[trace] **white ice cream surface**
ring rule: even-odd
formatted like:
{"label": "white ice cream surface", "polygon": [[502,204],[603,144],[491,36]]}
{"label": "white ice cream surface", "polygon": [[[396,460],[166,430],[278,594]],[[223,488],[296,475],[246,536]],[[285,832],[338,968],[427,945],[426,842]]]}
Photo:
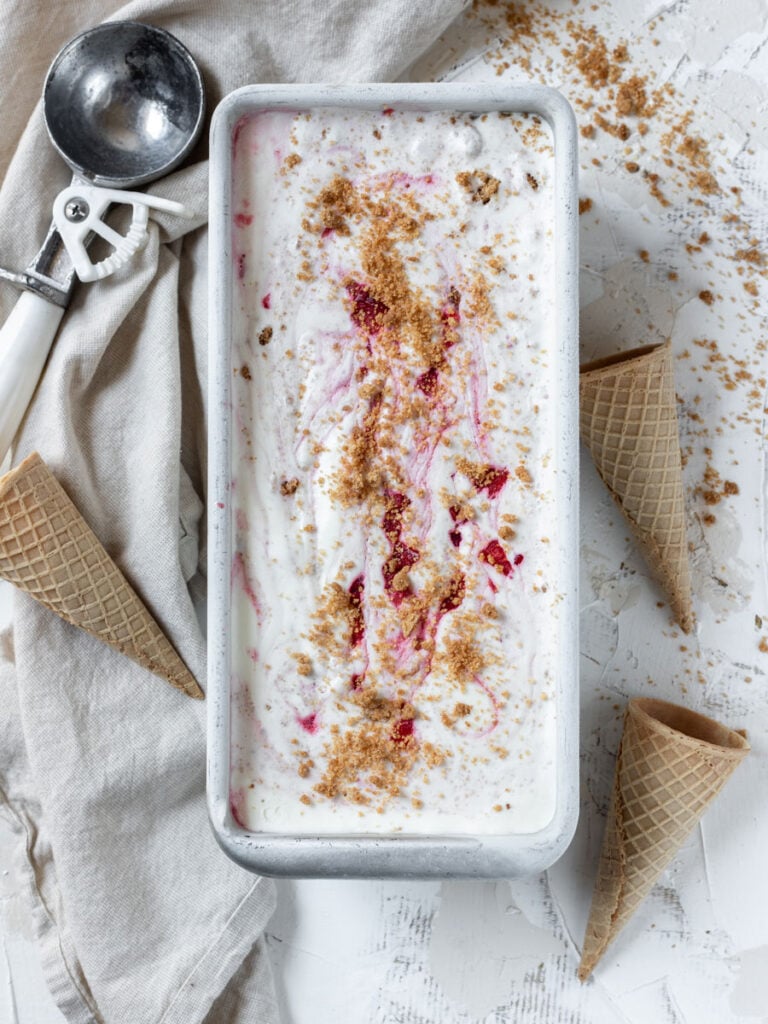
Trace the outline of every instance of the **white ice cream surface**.
{"label": "white ice cream surface", "polygon": [[556,678],[561,582],[554,535],[557,501],[554,303],[554,170],[551,131],[534,116],[327,109],[310,112],[264,112],[243,120],[236,131],[232,222],[236,312],[233,345],[232,532],[233,810],[239,822],[256,831],[297,834],[387,833],[454,834],[533,833],[551,822],[556,803]]}

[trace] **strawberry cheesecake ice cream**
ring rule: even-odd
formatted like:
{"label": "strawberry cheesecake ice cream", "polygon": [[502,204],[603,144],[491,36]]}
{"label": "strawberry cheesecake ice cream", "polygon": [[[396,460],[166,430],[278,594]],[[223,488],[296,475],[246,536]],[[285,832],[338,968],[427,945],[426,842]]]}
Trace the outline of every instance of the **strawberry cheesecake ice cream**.
{"label": "strawberry cheesecake ice cream", "polygon": [[410,833],[423,835],[534,833],[552,821],[556,799],[556,668],[563,590],[554,536],[558,489],[554,306],[554,154],[550,128],[535,115],[331,109],[257,112],[241,121],[236,132],[231,223],[235,269],[231,509],[234,549],[231,571],[233,675],[231,801],[236,821],[253,831],[286,834]]}

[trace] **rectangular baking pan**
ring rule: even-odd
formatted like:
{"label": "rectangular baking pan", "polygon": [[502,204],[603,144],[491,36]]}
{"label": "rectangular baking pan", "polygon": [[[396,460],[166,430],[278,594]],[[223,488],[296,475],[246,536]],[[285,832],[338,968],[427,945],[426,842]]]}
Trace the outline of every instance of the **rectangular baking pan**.
{"label": "rectangular baking pan", "polygon": [[[512,878],[544,870],[564,852],[575,830],[578,808],[578,450],[577,443],[578,347],[577,136],[572,109],[558,92],[544,87],[485,84],[408,84],[302,85],[256,85],[237,90],[224,99],[215,112],[211,128],[209,309],[210,335],[208,431],[209,446],[208,515],[208,746],[207,787],[209,815],[216,839],[227,854],[246,869],[263,874],[292,877]],[[558,766],[555,816],[546,828],[533,834],[452,836],[400,835],[290,836],[246,831],[233,817],[230,800],[230,625],[232,545],[230,444],[232,428],[230,343],[232,339],[234,290],[231,217],[233,142],[238,121],[258,111],[282,108],[292,110],[329,107],[380,110],[386,108],[475,112],[503,111],[538,114],[552,129],[555,152],[555,228],[557,360],[556,405],[558,411],[557,456],[561,477],[557,538],[564,606],[556,685]]]}

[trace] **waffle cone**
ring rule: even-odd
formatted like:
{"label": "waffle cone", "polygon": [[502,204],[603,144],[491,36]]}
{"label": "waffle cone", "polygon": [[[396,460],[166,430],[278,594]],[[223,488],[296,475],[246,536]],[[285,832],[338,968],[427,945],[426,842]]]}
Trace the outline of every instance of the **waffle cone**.
{"label": "waffle cone", "polygon": [[612,797],[578,974],[583,982],[588,977],[612,940],[620,932],[750,747],[743,735],[701,715],[674,704],[652,699],[631,699],[625,713],[624,730],[618,754]]}
{"label": "waffle cone", "polygon": [[670,342],[661,345],[645,347],[585,365],[580,372],[580,432],[600,475],[630,525],[647,562],[666,593],[677,621],[686,633],[693,629],[693,619],[682,471]]}
{"label": "waffle cone", "polygon": [[156,622],[38,454],[34,453],[0,479],[0,576],[20,588],[68,622],[97,637],[190,696],[202,699],[203,692]]}

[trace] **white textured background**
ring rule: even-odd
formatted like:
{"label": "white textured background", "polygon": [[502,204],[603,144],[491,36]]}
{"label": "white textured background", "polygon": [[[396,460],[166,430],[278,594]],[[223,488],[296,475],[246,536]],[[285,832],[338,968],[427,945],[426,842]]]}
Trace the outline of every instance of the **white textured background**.
{"label": "white textured background", "polygon": [[[603,0],[599,3],[541,0],[523,7],[532,19],[509,23],[507,4],[481,5],[447,33],[411,76],[544,81],[564,90],[584,127],[600,113],[609,127],[625,122],[631,133],[624,141],[602,127],[581,141],[581,196],[593,203],[581,216],[582,359],[672,337],[674,349],[698,628],[687,638],[674,625],[587,457],[583,461],[581,578],[582,812],[578,833],[567,855],[544,876],[511,883],[281,882],[279,908],[268,932],[286,1024],[668,1024],[768,1023],[768,815],[764,810],[768,788],[768,603],[765,548],[765,421],[768,326],[768,0]],[[628,695],[655,695],[688,704],[749,732],[753,750],[588,984],[579,985],[575,973],[603,826],[621,715]],[[0,870],[0,1022],[53,1024],[60,1019],[46,994],[11,876]],[[659,109],[646,118],[616,116],[614,84],[589,83],[572,60],[580,37],[589,49],[626,43],[628,62],[612,63],[624,81],[636,74],[661,91]],[[700,143],[681,149],[683,134]]]}

